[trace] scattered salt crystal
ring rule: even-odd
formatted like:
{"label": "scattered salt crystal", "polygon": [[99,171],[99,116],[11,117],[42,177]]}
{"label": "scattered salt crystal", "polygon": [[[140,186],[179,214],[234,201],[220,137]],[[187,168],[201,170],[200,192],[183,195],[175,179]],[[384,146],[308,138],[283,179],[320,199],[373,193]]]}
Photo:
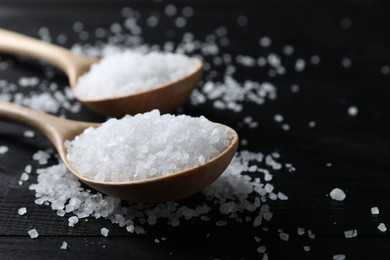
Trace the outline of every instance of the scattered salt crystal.
{"label": "scattered salt crystal", "polygon": [[[72,141],[66,141],[65,145],[68,152],[67,157],[71,165],[82,175],[93,180],[106,181],[122,181],[139,180],[167,175],[200,165],[218,155],[229,145],[231,136],[225,128],[211,122],[203,117],[195,118],[183,115],[175,116],[167,114],[161,115],[156,109],[151,112],[125,117],[121,119],[110,119],[97,128],[89,128],[82,134],[78,136]],[[89,149],[92,145],[98,149]],[[136,160],[130,160],[126,158],[136,158]]]}
{"label": "scattered salt crystal", "polygon": [[356,116],[358,113],[358,108],[355,106],[350,106],[348,109],[348,114],[351,116]]}
{"label": "scattered salt crystal", "polygon": [[23,215],[27,213],[27,211],[26,207],[23,207],[18,209],[18,213],[19,215]]}
{"label": "scattered salt crystal", "polygon": [[50,153],[46,151],[41,150],[37,151],[37,152],[33,154],[33,160],[39,161],[37,162],[41,165],[47,164],[48,162],[49,157],[50,159]]}
{"label": "scattered salt crystal", "polygon": [[186,26],[187,22],[187,20],[183,17],[179,17],[175,18],[175,19],[174,23],[177,28],[184,28]]}
{"label": "scattered salt crystal", "polygon": [[305,234],[305,229],[303,228],[298,228],[297,233],[299,234],[297,235],[301,235]]}
{"label": "scattered salt crystal", "polygon": [[357,230],[355,229],[353,230],[349,230],[344,232],[345,239],[346,238],[353,238],[357,236]]}
{"label": "scattered salt crystal", "polygon": [[283,117],[283,116],[279,114],[275,114],[274,117],[274,121],[278,122],[282,122],[284,118]]}
{"label": "scattered salt crystal", "polygon": [[287,45],[283,47],[283,53],[288,56],[293,54],[294,53],[294,49],[293,46],[289,45]]}
{"label": "scattered salt crystal", "polygon": [[377,207],[372,207],[371,210],[371,214],[374,215],[378,215],[379,213],[379,208]]}
{"label": "scattered salt crystal", "polygon": [[316,126],[316,122],[314,121],[310,121],[308,124],[308,126],[312,128]]}
{"label": "scattered salt crystal", "polygon": [[386,65],[382,66],[380,70],[382,74],[386,75],[390,73],[390,66]]}
{"label": "scattered salt crystal", "polygon": [[21,181],[28,181],[29,179],[29,175],[27,173],[23,172],[20,178]]}
{"label": "scattered salt crystal", "polygon": [[294,67],[297,72],[300,72],[304,70],[306,65],[306,64],[305,60],[301,59],[297,59],[295,63],[295,67]]}
{"label": "scattered salt crystal", "polygon": [[288,241],[289,239],[289,235],[286,233],[283,232],[279,233],[279,235],[280,239],[284,241]]}
{"label": "scattered salt crystal", "polygon": [[35,134],[33,131],[29,130],[25,131],[24,131],[23,135],[25,136],[23,137],[32,138],[36,135]]}
{"label": "scattered salt crystal", "polygon": [[8,147],[3,145],[4,146],[0,146],[0,155],[3,154],[7,153],[9,149]]}
{"label": "scattered salt crystal", "polygon": [[326,167],[332,167],[332,163],[326,163]]}
{"label": "scattered salt crystal", "polygon": [[106,228],[102,228],[101,230],[101,234],[106,237],[108,236],[109,230]]}
{"label": "scattered salt crystal", "polygon": [[334,188],[330,193],[331,198],[337,201],[343,201],[346,197],[346,195],[343,190],[342,190],[338,188]]}
{"label": "scattered salt crystal", "polygon": [[385,224],[384,223],[380,223],[377,228],[378,228],[378,230],[382,232],[386,232],[387,230],[387,228]]}
{"label": "scattered salt crystal", "polygon": [[154,238],[154,243],[160,243],[160,240],[156,238],[155,240]]}
{"label": "scattered salt crystal", "polygon": [[283,193],[282,192],[278,192],[277,195],[280,200],[288,200],[288,196],[287,196]]}
{"label": "scattered salt crystal", "polygon": [[310,59],[311,63],[315,65],[320,63],[320,57],[317,55],[313,55]]}
{"label": "scattered salt crystal", "polygon": [[65,250],[67,249],[67,242],[63,241],[61,246],[60,249]]}
{"label": "scattered salt crystal", "polygon": [[223,226],[227,225],[227,221],[222,220],[218,220],[215,224],[218,226]]}
{"label": "scattered salt crystal", "polygon": [[79,222],[79,218],[76,216],[71,216],[73,217],[69,217],[68,220],[68,226],[73,227],[74,227],[75,224]]}
{"label": "scattered salt crystal", "polygon": [[28,233],[31,238],[33,238],[33,239],[38,237],[39,235],[36,229],[35,228],[30,230],[29,229]]}
{"label": "scattered salt crystal", "polygon": [[291,92],[295,93],[299,92],[300,88],[299,85],[294,84],[294,85],[291,86]]}
{"label": "scattered salt crystal", "polygon": [[352,22],[350,18],[344,18],[340,21],[340,25],[342,29],[348,29],[352,26]]}
{"label": "scattered salt crystal", "polygon": [[303,248],[305,252],[309,252],[311,248],[309,247],[311,246],[304,246]]}
{"label": "scattered salt crystal", "polygon": [[177,10],[176,6],[172,4],[170,4],[166,6],[164,10],[166,15],[169,16],[174,16],[176,14]]}
{"label": "scattered salt crystal", "polygon": [[240,15],[237,19],[237,24],[240,26],[246,26],[248,22],[248,18],[244,15]]}
{"label": "scattered salt crystal", "polygon": [[261,238],[260,238],[256,236],[255,235],[254,239],[258,244],[261,240]]}
{"label": "scattered salt crystal", "polygon": [[341,61],[341,65],[345,68],[347,68],[351,66],[352,64],[351,60],[348,58],[343,58]]}
{"label": "scattered salt crystal", "polygon": [[264,253],[266,250],[266,246],[261,246],[257,248],[257,252],[260,253]]}
{"label": "scattered salt crystal", "polygon": [[343,260],[347,257],[343,254],[336,254],[338,255],[333,255],[333,260]]}
{"label": "scattered salt crystal", "polygon": [[271,38],[267,37],[268,36],[264,36],[260,38],[259,43],[261,47],[269,47],[272,43],[272,42]]}
{"label": "scattered salt crystal", "polygon": [[[93,65],[90,71],[82,76],[78,81],[75,95],[84,99],[106,98],[122,96],[148,90],[177,80],[187,75],[195,70],[195,61],[187,56],[180,54],[151,52],[146,54],[128,50],[121,53],[113,54],[104,58],[98,63]],[[132,70],[132,74],[127,72]]]}

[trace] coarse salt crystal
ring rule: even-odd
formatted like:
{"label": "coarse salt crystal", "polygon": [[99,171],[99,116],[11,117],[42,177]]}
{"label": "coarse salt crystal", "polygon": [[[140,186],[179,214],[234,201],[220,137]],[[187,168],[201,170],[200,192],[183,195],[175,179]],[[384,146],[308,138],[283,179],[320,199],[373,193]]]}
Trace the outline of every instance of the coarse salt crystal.
{"label": "coarse salt crystal", "polygon": [[0,146],[0,155],[3,154],[7,153],[9,149],[7,146]]}
{"label": "coarse salt crystal", "polygon": [[[70,163],[82,176],[99,181],[115,181],[119,182],[152,178],[167,175],[197,166],[215,157],[225,149],[230,143],[231,136],[225,127],[212,123],[203,117],[195,118],[183,115],[175,116],[167,114],[161,116],[157,109],[151,112],[125,117],[121,119],[111,119],[97,128],[89,128],[72,141],[66,141],[65,145],[68,152],[67,157]],[[96,149],[90,149],[92,144]]]}
{"label": "coarse salt crystal", "polygon": [[39,235],[36,229],[35,228],[30,230],[29,229],[28,233],[31,238],[33,238],[33,239],[38,237]]}
{"label": "coarse salt crystal", "polygon": [[106,237],[108,236],[109,232],[110,231],[106,228],[101,228],[101,234]]}
{"label": "coarse salt crystal", "polygon": [[379,213],[379,208],[377,207],[372,207],[371,210],[371,214],[374,215],[378,215]]}
{"label": "coarse salt crystal", "polygon": [[19,215],[23,215],[27,213],[27,211],[26,207],[23,207],[18,209],[18,213]]}
{"label": "coarse salt crystal", "polygon": [[93,65],[90,71],[79,78],[75,92],[76,96],[80,97],[84,99],[109,98],[123,96],[140,92],[161,86],[168,83],[176,81],[194,71],[196,63],[194,59],[188,57],[180,54],[149,52],[151,53],[145,54],[133,51],[124,51],[126,52],[110,55],[104,58],[98,63]]}
{"label": "coarse salt crystal", "polygon": [[68,222],[68,226],[73,227],[74,227],[75,224],[79,222],[79,218],[76,216],[71,216],[73,217],[69,217]]}
{"label": "coarse salt crystal", "polygon": [[283,232],[279,233],[279,235],[280,239],[284,241],[288,241],[289,239],[289,235],[286,233]]}
{"label": "coarse salt crystal", "polygon": [[347,111],[350,116],[356,116],[358,113],[358,108],[355,106],[350,106]]}
{"label": "coarse salt crystal", "polygon": [[60,249],[65,250],[67,249],[67,242],[63,241],[62,245],[61,245]]}
{"label": "coarse salt crystal", "polygon": [[334,188],[330,193],[331,198],[337,201],[343,201],[346,197],[346,195],[343,190],[342,190],[338,188]]}
{"label": "coarse salt crystal", "polygon": [[309,247],[311,246],[304,246],[303,248],[305,252],[309,252],[311,248]]}
{"label": "coarse salt crystal", "polygon": [[357,230],[355,229],[353,230],[349,230],[344,232],[345,239],[346,238],[353,238],[357,236]]}
{"label": "coarse salt crystal", "polygon": [[343,254],[336,254],[338,255],[333,255],[333,260],[343,260],[347,257]]}
{"label": "coarse salt crystal", "polygon": [[380,223],[377,228],[378,228],[379,231],[383,232],[387,231],[387,228],[385,224],[384,223]]}

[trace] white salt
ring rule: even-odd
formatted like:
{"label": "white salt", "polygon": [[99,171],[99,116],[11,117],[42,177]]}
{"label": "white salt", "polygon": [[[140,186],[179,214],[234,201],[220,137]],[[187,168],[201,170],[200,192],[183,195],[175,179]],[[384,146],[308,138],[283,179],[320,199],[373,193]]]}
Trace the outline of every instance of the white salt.
{"label": "white salt", "polygon": [[382,74],[386,75],[390,73],[390,66],[386,65],[383,65],[380,70]]}
{"label": "white salt", "polygon": [[346,238],[353,238],[357,236],[357,230],[355,229],[353,230],[349,230],[344,232],[345,239]]}
{"label": "white salt", "polygon": [[230,143],[231,136],[225,127],[212,123],[204,117],[195,118],[183,115],[177,116],[166,114],[161,116],[157,109],[150,112],[133,116],[126,116],[121,119],[110,119],[97,128],[88,128],[85,132],[78,136],[72,141],[66,141],[65,145],[68,151],[67,158],[72,166],[82,175],[90,179],[101,181],[117,181],[121,182],[135,180],[140,180],[167,175],[197,166],[206,162],[220,154]]}
{"label": "white salt", "polygon": [[61,245],[60,249],[65,250],[67,249],[67,242],[63,241],[62,245]]}
{"label": "white salt", "polygon": [[284,118],[283,117],[283,116],[279,114],[275,114],[274,117],[274,121],[277,122],[282,122]]}
{"label": "white salt", "polygon": [[380,223],[377,228],[378,228],[379,231],[383,232],[387,231],[387,228],[385,224],[384,223]]}
{"label": "white salt", "polygon": [[310,121],[308,124],[309,127],[312,128],[316,126],[316,122],[314,121]]}
{"label": "white salt", "polygon": [[294,67],[297,72],[302,72],[305,68],[306,64],[305,60],[301,59],[297,59],[295,63],[295,67]]}
{"label": "white salt", "polygon": [[272,43],[272,41],[270,37],[264,36],[265,37],[261,37],[259,41],[260,46],[263,47],[269,47]]}
{"label": "white salt", "polygon": [[356,116],[358,113],[358,108],[355,106],[350,106],[347,111],[350,116]]}
{"label": "white salt", "polygon": [[110,231],[106,228],[102,228],[101,230],[101,234],[106,237],[108,236],[109,232]]}
{"label": "white salt", "polygon": [[377,207],[372,207],[371,210],[371,214],[374,215],[378,215],[379,213],[379,208]]}
{"label": "white salt", "polygon": [[25,131],[24,130],[23,136],[24,134],[24,137],[28,138],[32,138],[36,135],[35,134],[33,131],[29,130]]}
{"label": "white salt", "polygon": [[30,230],[29,229],[28,233],[31,238],[33,238],[33,239],[38,237],[39,235],[36,229],[35,228]]}
{"label": "white salt", "polygon": [[348,58],[343,58],[341,61],[341,65],[345,68],[349,68],[352,64],[352,61]]}
{"label": "white salt", "polygon": [[23,207],[18,209],[18,213],[19,215],[23,215],[27,213],[27,211],[26,207]]}
{"label": "white salt", "polygon": [[288,56],[293,54],[294,52],[294,47],[290,45],[287,45],[283,47],[283,53]]}
{"label": "white salt", "polygon": [[68,226],[73,227],[74,227],[75,224],[79,222],[79,218],[76,216],[71,216],[73,217],[69,217],[68,222]]}
{"label": "white salt", "polygon": [[342,260],[346,259],[346,256],[343,254],[336,254],[338,255],[333,255],[333,260]]}
{"label": "white salt", "polygon": [[3,154],[7,153],[9,149],[8,147],[3,145],[4,146],[0,146],[0,155]]}
{"label": "white salt", "polygon": [[78,81],[75,91],[76,96],[85,99],[96,99],[117,97],[136,93],[159,87],[165,84],[176,81],[195,71],[195,60],[184,55],[180,54],[165,53],[152,52],[145,54],[138,52],[128,50],[120,53],[110,55],[104,58],[98,63],[93,65],[90,71],[81,77]]}
{"label": "white salt", "polygon": [[348,29],[352,26],[352,22],[350,18],[344,18],[340,21],[340,25],[342,29]]}
{"label": "white salt", "polygon": [[28,181],[29,179],[29,175],[27,173],[23,172],[20,178],[21,181]]}
{"label": "white salt", "polygon": [[304,246],[303,248],[305,252],[309,252],[311,248],[309,247],[311,246]]}
{"label": "white salt", "polygon": [[331,198],[334,200],[339,201],[343,201],[346,197],[346,195],[343,190],[342,190],[338,188],[334,188],[330,193]]}
{"label": "white salt", "polygon": [[264,253],[266,250],[266,246],[261,246],[257,248],[257,252],[260,253]]}
{"label": "white salt", "polygon": [[305,229],[303,228],[298,228],[297,231],[298,235],[301,235],[305,234]]}
{"label": "white salt", "polygon": [[280,239],[284,241],[288,241],[289,239],[289,235],[283,232],[279,233],[279,235]]}

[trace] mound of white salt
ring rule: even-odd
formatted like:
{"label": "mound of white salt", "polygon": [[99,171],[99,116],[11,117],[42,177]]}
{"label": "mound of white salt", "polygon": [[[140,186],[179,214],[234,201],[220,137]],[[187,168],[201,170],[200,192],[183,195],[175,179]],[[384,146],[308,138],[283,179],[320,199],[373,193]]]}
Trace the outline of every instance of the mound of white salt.
{"label": "mound of white salt", "polygon": [[178,80],[183,77],[194,71],[196,65],[195,60],[181,54],[165,53],[152,52],[145,54],[129,50],[122,53],[118,53],[105,57],[98,63],[93,65],[88,73],[79,78],[75,92],[76,96],[85,99],[96,99],[122,96],[148,90]]}
{"label": "mound of white salt", "polygon": [[136,180],[140,180],[167,175],[197,166],[217,156],[230,144],[231,136],[226,128],[203,117],[196,118],[184,115],[176,116],[168,114],[161,115],[157,109],[150,112],[133,116],[126,116],[121,119],[110,119],[97,128],[88,128],[72,141],[66,141],[65,145],[68,151],[67,158],[73,167],[83,176],[92,180],[114,182],[122,182]]}

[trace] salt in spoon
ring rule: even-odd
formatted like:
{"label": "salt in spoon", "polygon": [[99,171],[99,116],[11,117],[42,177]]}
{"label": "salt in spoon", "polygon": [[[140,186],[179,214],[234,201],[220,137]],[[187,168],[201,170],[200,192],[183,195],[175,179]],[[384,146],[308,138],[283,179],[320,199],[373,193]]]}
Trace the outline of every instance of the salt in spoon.
{"label": "salt in spoon", "polygon": [[88,127],[97,127],[101,124],[76,121],[60,118],[40,112],[29,109],[21,106],[0,101],[0,118],[29,126],[37,130],[47,137],[53,144],[57,150],[62,160],[69,170],[81,181],[99,191],[108,195],[130,201],[143,202],[156,202],[176,200],[187,197],[200,191],[206,187],[219,177],[230,163],[236,151],[238,144],[238,136],[236,132],[227,126],[221,125],[228,130],[232,138],[230,144],[224,151],[214,158],[196,167],[170,175],[138,181],[122,182],[104,182],[91,180],[80,175],[70,164],[67,159],[67,152],[64,144],[65,140],[72,140],[78,135],[82,133]]}
{"label": "salt in spoon", "polygon": [[[119,97],[96,99],[90,99],[79,97],[75,97],[92,110],[102,115],[109,116],[120,117],[127,114],[133,114],[146,112],[155,109],[159,109],[161,113],[172,111],[181,105],[188,98],[192,91],[197,85],[202,73],[202,63],[199,59],[192,58],[195,62],[195,69],[189,74],[176,81],[144,91]],[[99,59],[74,54],[68,49],[17,33],[0,28],[0,52],[3,52],[42,60],[54,65],[63,71],[67,75],[72,91],[76,88],[79,77],[88,72],[92,64],[99,62]]]}

